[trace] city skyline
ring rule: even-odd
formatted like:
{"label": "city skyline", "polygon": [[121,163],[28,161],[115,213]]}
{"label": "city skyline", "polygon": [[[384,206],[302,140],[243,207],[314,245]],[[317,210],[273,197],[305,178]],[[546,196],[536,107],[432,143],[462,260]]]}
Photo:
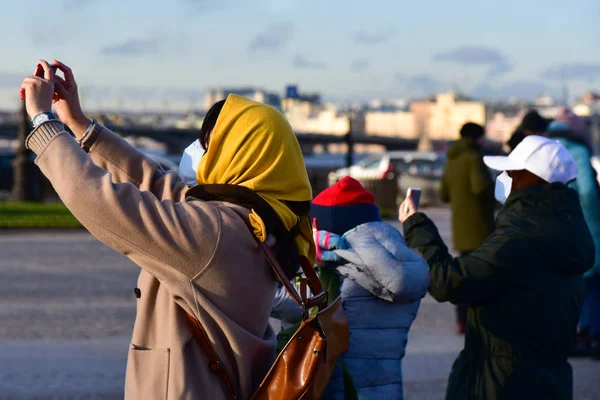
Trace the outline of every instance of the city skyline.
{"label": "city skyline", "polygon": [[353,1],[319,1],[259,0],[250,4],[234,0],[177,0],[169,3],[134,0],[129,2],[85,0],[61,0],[51,5],[35,1],[6,4],[0,19],[0,33],[5,39],[5,53],[12,57],[0,67],[0,109],[10,109],[18,106],[18,86],[25,75],[32,71],[38,58],[57,58],[73,67],[85,102],[91,109],[101,104],[110,109],[120,104],[130,108],[187,107],[193,102],[200,106],[206,88],[251,86],[281,93],[287,84],[298,84],[303,91],[321,92],[325,101],[367,101],[374,98],[417,98],[454,88],[481,99],[505,99],[512,96],[530,99],[542,93],[560,98],[565,83],[571,97],[600,88],[599,27],[594,23],[600,16],[600,4],[593,0],[560,1],[548,6],[546,2],[508,0],[500,7],[469,0],[450,3],[429,4],[376,1],[365,3]]}

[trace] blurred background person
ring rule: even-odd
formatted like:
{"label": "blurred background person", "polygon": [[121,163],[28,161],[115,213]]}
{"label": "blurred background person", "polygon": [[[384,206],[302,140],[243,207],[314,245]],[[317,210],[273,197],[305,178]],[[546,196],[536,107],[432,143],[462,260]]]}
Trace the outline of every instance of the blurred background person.
{"label": "blurred background person", "polygon": [[[450,203],[452,214],[452,229],[454,249],[461,254],[465,255],[478,248],[491,233],[494,227],[494,212],[496,202],[494,198],[494,184],[491,174],[484,164],[481,148],[485,133],[484,128],[476,123],[466,123],[460,130],[461,138],[450,147],[447,154],[447,160],[440,188],[440,198],[443,202]],[[467,304],[458,304],[456,308],[457,322],[457,332],[463,335],[467,322]]]}
{"label": "blurred background person", "polygon": [[506,142],[506,152],[509,153],[515,149],[516,147],[525,137],[526,136],[522,127],[523,126],[518,126],[515,130],[511,135],[510,139]]}
{"label": "blurred background person", "polygon": [[568,185],[578,193],[584,216],[593,238],[596,249],[594,268],[585,273],[586,291],[586,299],[582,309],[577,342],[574,355],[583,356],[592,356],[600,361],[600,189],[598,184],[596,171],[591,164],[592,149],[589,131],[582,118],[576,115],[570,110],[566,108],[560,108],[553,122],[547,126],[546,137],[556,139],[565,146],[572,156],[578,167],[578,173],[577,180]]}
{"label": "blurred background person", "polygon": [[542,117],[537,110],[529,110],[525,115],[522,120],[520,127],[522,131],[525,136],[532,135],[543,135],[547,127],[551,120],[546,118]]}
{"label": "blurred background person", "polygon": [[541,116],[538,111],[533,109],[526,112],[522,119],[520,125],[515,130],[507,142],[506,145],[508,152],[512,152],[524,138],[529,135],[544,135],[551,120]]}

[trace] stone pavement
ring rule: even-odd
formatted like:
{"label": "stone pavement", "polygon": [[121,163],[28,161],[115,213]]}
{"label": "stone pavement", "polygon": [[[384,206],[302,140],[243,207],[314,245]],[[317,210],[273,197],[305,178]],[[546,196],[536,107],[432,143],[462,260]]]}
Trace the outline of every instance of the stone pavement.
{"label": "stone pavement", "polygon": [[[0,399],[122,399],[127,350],[135,315],[136,300],[133,293],[139,268],[124,257],[109,249],[84,232],[19,232],[0,232]],[[443,400],[447,377],[452,364],[463,344],[463,338],[454,334],[454,312],[451,304],[437,304],[431,297],[425,297],[411,331],[403,367],[406,399]],[[585,360],[573,360],[575,380],[575,399],[600,399],[600,362]],[[449,213],[445,210],[428,210],[429,215],[437,222],[444,239],[449,240]]]}

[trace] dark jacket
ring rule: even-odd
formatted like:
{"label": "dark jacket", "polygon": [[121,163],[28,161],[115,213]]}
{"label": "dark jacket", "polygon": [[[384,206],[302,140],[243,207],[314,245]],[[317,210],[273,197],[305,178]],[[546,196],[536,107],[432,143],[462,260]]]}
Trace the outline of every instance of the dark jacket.
{"label": "dark jacket", "polygon": [[494,184],[491,175],[485,166],[480,151],[480,146],[472,139],[463,138],[452,145],[448,152],[448,157],[440,190],[440,199],[445,202],[449,202],[452,210],[452,226],[454,246],[455,250],[462,253],[470,252],[480,246],[493,230],[495,201],[494,196]]}
{"label": "dark jacket", "polygon": [[415,214],[403,224],[408,245],[420,251],[429,264],[431,281],[430,292],[436,300],[469,303],[469,313],[465,347],[452,367],[446,399],[572,399],[572,370],[567,357],[574,343],[579,313],[584,294],[582,274],[593,266],[595,249],[589,230],[584,220],[576,192],[561,184],[549,184],[519,190],[511,194],[498,216],[496,229],[480,248],[467,255],[452,259],[434,224],[423,214]]}

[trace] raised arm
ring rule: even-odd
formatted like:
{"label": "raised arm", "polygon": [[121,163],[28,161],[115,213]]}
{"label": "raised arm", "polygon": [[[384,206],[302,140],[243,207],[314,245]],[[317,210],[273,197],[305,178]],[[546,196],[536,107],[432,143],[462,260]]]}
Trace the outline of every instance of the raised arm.
{"label": "raised arm", "polygon": [[114,183],[110,173],[96,165],[73,138],[64,130],[60,122],[49,122],[34,130],[28,139],[28,147],[37,154],[36,163],[50,181],[63,202],[80,222],[100,241],[127,256],[150,273],[166,283],[178,284],[196,275],[211,259],[219,242],[221,227],[221,215],[216,206],[200,201],[184,202],[184,192],[179,192],[178,197],[160,200],[152,192],[139,190],[133,183]]}
{"label": "raised arm", "polygon": [[[113,183],[111,173],[96,165],[73,138],[65,131],[62,122],[48,121],[38,126],[27,138],[26,145],[37,155],[36,163],[49,180],[64,203],[85,227],[102,242],[129,257],[153,275],[168,284],[178,285],[191,278],[210,261],[219,244],[221,228],[221,214],[217,207],[202,201],[182,202],[185,193],[181,191],[172,193],[172,198],[161,200],[150,191],[142,191],[132,183]],[[35,116],[50,111],[54,94],[54,73],[46,61],[39,61],[44,70],[44,77],[32,76],[26,78],[21,87],[21,98],[25,100],[28,114]]]}
{"label": "raised arm", "polygon": [[87,118],[82,110],[78,94],[78,89],[73,72],[69,67],[55,59],[51,64],[63,72],[65,79],[53,75],[53,83],[55,87],[54,106],[59,117],[72,131],[84,150],[89,153],[92,161],[97,165],[111,173],[113,183],[131,183],[141,190],[150,191],[160,200],[179,198],[181,192],[187,191],[187,186],[176,173],[163,171],[158,164],[121,138],[106,128],[98,124],[91,125],[91,121]]}
{"label": "raised arm", "polygon": [[480,248],[467,255],[455,258],[450,255],[433,222],[421,212],[412,216],[404,222],[405,237],[409,247],[416,249],[425,259],[429,265],[431,282],[429,292],[439,302],[449,301],[455,303],[462,302],[472,304],[483,303],[496,297],[505,290],[518,278],[519,272],[518,264],[514,255],[518,255],[520,242],[509,239],[501,232],[496,232],[485,241]]}
{"label": "raised arm", "polygon": [[88,152],[91,159],[95,164],[111,173],[113,182],[118,183],[130,182],[141,190],[150,191],[160,200],[177,198],[189,189],[187,185],[174,171],[167,172],[163,170],[160,165],[120,137],[101,125],[95,124],[91,130],[80,141],[81,147]]}

